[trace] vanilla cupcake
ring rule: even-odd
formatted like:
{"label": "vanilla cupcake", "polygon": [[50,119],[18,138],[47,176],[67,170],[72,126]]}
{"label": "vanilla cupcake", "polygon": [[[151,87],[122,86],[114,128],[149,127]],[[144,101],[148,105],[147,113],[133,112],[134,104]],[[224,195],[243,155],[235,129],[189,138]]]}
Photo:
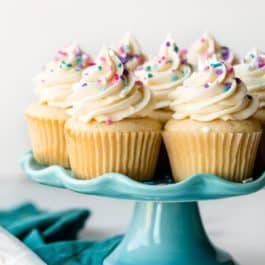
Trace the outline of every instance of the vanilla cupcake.
{"label": "vanilla cupcake", "polygon": [[136,68],[144,63],[146,59],[146,57],[142,51],[140,46],[137,40],[130,33],[126,33],[119,46],[117,50],[116,51],[122,63],[125,65],[126,69],[130,71],[134,71]]}
{"label": "vanilla cupcake", "polygon": [[173,91],[178,87],[182,85],[184,80],[188,78],[191,74],[192,70],[191,66],[187,64],[186,60],[184,56],[185,52],[181,52],[173,39],[169,36],[163,44],[160,50],[159,55],[148,61],[141,67],[137,69],[135,73],[138,79],[145,83],[143,84],[152,90],[154,95],[154,100],[152,108],[152,112],[150,112],[151,117],[159,120],[163,122],[167,121],[171,118],[172,112],[169,107],[171,103],[171,101],[168,96]]}
{"label": "vanilla cupcake", "polygon": [[71,98],[74,107],[68,112],[74,117],[66,123],[65,130],[70,162],[74,176],[81,179],[91,179],[100,176],[105,173],[113,172],[122,173],[136,180],[149,180],[153,177],[161,140],[161,125],[158,121],[148,118],[148,113],[152,98],[151,90],[143,86],[141,82],[135,80],[134,76],[124,68],[124,66],[114,51],[109,49],[103,49],[98,58],[95,65],[89,68],[83,72],[83,77],[79,83],[74,87],[74,92]]}
{"label": "vanilla cupcake", "polygon": [[72,91],[72,84],[78,82],[81,77],[81,70],[93,63],[92,62],[91,58],[86,54],[76,45],[72,45],[63,50],[58,51],[52,62],[46,65],[42,72],[32,80],[36,86],[36,91],[39,97],[39,102],[31,105],[26,112],[26,116],[28,123],[30,136],[32,144],[33,154],[37,162],[47,165],[57,164],[65,167],[69,167],[69,162],[64,134],[64,124],[68,117],[66,111],[71,105],[68,100],[68,98]]}
{"label": "vanilla cupcake", "polygon": [[229,180],[239,182],[250,177],[252,172],[257,150],[262,132],[260,124],[257,120],[253,118],[258,108],[259,103],[258,99],[247,94],[247,90],[243,82],[239,79],[235,78],[232,66],[227,66],[222,62],[213,59],[208,63],[203,70],[193,73],[191,77],[185,81],[183,86],[175,90],[171,95],[173,102],[170,106],[174,112],[173,119],[166,124],[163,135],[169,156],[174,179],[179,181],[195,174],[204,173],[208,173],[220,176]]}
{"label": "vanilla cupcake", "polygon": [[237,61],[235,54],[228,47],[220,45],[210,33],[204,33],[201,37],[200,39],[196,40],[188,50],[187,59],[188,57],[188,62],[191,63],[194,67],[196,69],[200,68],[207,60],[214,56],[219,60],[223,61],[228,64],[235,64]]}
{"label": "vanilla cupcake", "polygon": [[[257,49],[254,49],[247,53],[242,63],[235,66],[235,72],[238,77],[245,83],[250,94],[254,95],[258,97],[260,102],[259,108],[255,116],[262,124],[263,131],[265,130],[265,52]],[[265,137],[263,133],[260,144],[257,157],[257,170],[263,171],[265,168]]]}

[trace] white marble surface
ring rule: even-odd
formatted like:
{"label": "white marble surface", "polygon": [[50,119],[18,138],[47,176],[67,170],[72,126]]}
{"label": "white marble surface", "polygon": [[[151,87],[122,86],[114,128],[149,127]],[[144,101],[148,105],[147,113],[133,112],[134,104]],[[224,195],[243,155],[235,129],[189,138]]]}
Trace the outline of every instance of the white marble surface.
{"label": "white marble surface", "polygon": [[[222,200],[205,202],[201,203],[201,211],[206,228],[213,242],[220,247],[229,251],[241,265],[265,265],[265,190],[249,196],[247,196]],[[89,208],[94,212],[87,224],[81,235],[82,238],[91,239],[102,239],[117,234],[122,233],[126,230],[133,206],[132,202],[83,195],[74,193],[69,191],[52,188],[32,183],[22,176],[16,179],[2,179],[0,189],[0,208],[7,208],[26,201],[32,201],[44,208],[54,210],[77,207],[82,207]]]}

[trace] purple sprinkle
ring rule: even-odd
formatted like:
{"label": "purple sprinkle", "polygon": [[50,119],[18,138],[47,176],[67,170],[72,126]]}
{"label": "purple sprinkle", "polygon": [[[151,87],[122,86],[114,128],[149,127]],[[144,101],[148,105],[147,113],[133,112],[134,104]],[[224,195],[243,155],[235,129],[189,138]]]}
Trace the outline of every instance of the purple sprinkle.
{"label": "purple sprinkle", "polygon": [[121,62],[124,64],[126,64],[129,60],[129,55],[128,54],[124,57],[120,57]]}
{"label": "purple sprinkle", "polygon": [[83,87],[87,86],[87,83],[83,83],[82,86]]}
{"label": "purple sprinkle", "polygon": [[237,77],[234,78],[237,84],[240,84],[241,82],[241,80]]}
{"label": "purple sprinkle", "polygon": [[225,82],[225,87],[228,88],[229,88],[233,85],[232,84],[231,82],[227,82],[226,84]]}
{"label": "purple sprinkle", "polygon": [[209,88],[209,84],[207,83],[205,83],[204,86],[204,88]]}
{"label": "purple sprinkle", "polygon": [[121,75],[120,78],[121,80],[125,81],[125,79],[124,75]]}
{"label": "purple sprinkle", "polygon": [[181,59],[181,64],[187,64],[187,59]]}
{"label": "purple sprinkle", "polygon": [[221,47],[221,55],[223,60],[228,60],[229,56],[229,49],[226,47]]}
{"label": "purple sprinkle", "polygon": [[223,74],[223,70],[222,69],[218,69],[215,71],[217,75],[219,75]]}
{"label": "purple sprinkle", "polygon": [[167,48],[168,47],[170,46],[170,42],[168,40],[166,43]]}

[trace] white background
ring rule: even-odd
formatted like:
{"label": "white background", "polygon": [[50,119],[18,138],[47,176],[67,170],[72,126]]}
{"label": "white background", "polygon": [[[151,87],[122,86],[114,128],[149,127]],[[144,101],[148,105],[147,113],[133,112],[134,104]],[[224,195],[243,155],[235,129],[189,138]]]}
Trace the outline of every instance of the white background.
{"label": "white background", "polygon": [[[88,226],[84,238],[101,238],[125,231],[130,215],[132,203],[75,194],[70,192],[41,186],[28,182],[19,168],[18,163],[20,157],[30,147],[23,113],[27,105],[35,99],[31,78],[40,71],[42,65],[48,62],[57,50],[72,42],[76,41],[92,55],[95,56],[103,44],[109,45],[118,43],[124,33],[129,31],[136,35],[146,53],[155,54],[168,33],[172,33],[180,47],[187,47],[206,30],[212,32],[221,43],[231,47],[239,54],[243,54],[249,49],[255,46],[265,50],[264,19],[265,2],[261,0],[225,0],[221,1],[207,0],[196,1],[186,0],[177,1],[173,0],[109,0],[0,0],[0,140],[0,179],[2,178],[0,186],[0,208],[8,207],[26,200],[31,200],[46,208],[57,209],[82,206],[92,208],[95,214]],[[228,250],[240,261],[241,265],[265,265],[265,259],[264,248],[265,244],[264,213],[265,191],[247,197],[202,203],[202,212],[207,230],[214,241],[220,246]]]}
{"label": "white background", "polygon": [[19,157],[30,147],[23,113],[27,105],[35,99],[31,80],[33,76],[39,72],[42,65],[49,61],[57,50],[72,42],[76,41],[90,53],[95,56],[103,44],[109,45],[118,43],[125,32],[129,31],[136,35],[146,53],[152,54],[156,53],[167,34],[171,32],[180,46],[185,47],[189,45],[206,30],[212,32],[221,43],[231,47],[241,55],[254,46],[265,48],[264,25],[263,21],[265,4],[262,0],[251,0],[247,1],[233,0],[203,0],[199,1],[183,0],[130,0],[104,0],[17,0],[0,0],[0,92],[0,120],[1,124],[0,135],[0,157],[1,161],[0,176],[16,176],[20,171],[18,164]]}

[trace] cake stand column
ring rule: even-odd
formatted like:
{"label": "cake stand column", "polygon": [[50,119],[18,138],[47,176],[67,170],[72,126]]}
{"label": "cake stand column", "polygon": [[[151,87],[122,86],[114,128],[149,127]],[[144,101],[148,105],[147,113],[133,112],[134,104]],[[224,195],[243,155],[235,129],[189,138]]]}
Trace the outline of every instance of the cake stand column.
{"label": "cake stand column", "polygon": [[175,203],[141,202],[137,202],[135,208],[129,229],[119,246],[105,260],[103,265],[202,265],[235,265],[230,256],[214,247],[209,240],[204,230],[200,216],[197,202]]}

